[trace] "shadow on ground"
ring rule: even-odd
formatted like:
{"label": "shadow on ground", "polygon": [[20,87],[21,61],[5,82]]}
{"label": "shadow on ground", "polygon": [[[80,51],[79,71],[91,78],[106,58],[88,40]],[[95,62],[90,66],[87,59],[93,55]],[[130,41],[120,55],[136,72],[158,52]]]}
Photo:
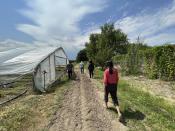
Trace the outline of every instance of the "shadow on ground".
{"label": "shadow on ground", "polygon": [[[122,118],[121,123],[124,123],[122,124],[127,125],[127,120],[131,119],[138,120],[144,120],[146,116],[144,114],[138,110],[134,110],[130,108],[125,109],[122,113]],[[113,107],[111,107],[107,109],[117,114],[117,110]]]}

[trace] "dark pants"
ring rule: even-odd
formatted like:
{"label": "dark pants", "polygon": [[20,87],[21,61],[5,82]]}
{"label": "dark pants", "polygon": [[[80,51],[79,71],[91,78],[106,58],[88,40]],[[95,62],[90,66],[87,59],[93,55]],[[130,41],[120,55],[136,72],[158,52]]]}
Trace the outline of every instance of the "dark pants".
{"label": "dark pants", "polygon": [[108,98],[109,92],[111,96],[113,101],[114,106],[118,106],[119,104],[117,96],[117,84],[107,84],[109,85],[105,86],[105,93],[104,98],[105,102],[108,102]]}
{"label": "dark pants", "polygon": [[84,68],[80,68],[81,72],[81,74],[84,74]]}
{"label": "dark pants", "polygon": [[89,70],[89,71],[90,78],[94,78],[93,77],[94,73],[93,75],[93,70]]}
{"label": "dark pants", "polygon": [[68,71],[68,78],[70,79],[72,76],[72,71]]}

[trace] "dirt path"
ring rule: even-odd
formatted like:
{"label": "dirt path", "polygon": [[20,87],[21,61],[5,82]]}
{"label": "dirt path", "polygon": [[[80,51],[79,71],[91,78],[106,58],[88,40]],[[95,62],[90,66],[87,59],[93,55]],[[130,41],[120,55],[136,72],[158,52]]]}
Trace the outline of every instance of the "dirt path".
{"label": "dirt path", "polygon": [[52,131],[121,131],[126,130],[126,127],[125,127],[115,119],[111,116],[111,115],[103,106],[103,102],[93,85],[91,81],[86,75],[87,74],[80,75],[79,72],[76,72],[77,76],[76,80],[72,82],[72,88],[66,93],[63,105],[58,111],[54,119],[50,125],[49,130]]}

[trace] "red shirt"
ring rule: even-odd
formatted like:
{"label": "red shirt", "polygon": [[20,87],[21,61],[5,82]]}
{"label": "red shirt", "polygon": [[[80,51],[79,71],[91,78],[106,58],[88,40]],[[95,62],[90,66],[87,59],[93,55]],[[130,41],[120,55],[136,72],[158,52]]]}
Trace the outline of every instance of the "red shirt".
{"label": "red shirt", "polygon": [[104,72],[104,77],[103,81],[105,85],[110,84],[117,84],[119,79],[118,74],[118,73],[117,69],[113,69],[113,74],[110,74],[109,72],[109,68],[107,68]]}

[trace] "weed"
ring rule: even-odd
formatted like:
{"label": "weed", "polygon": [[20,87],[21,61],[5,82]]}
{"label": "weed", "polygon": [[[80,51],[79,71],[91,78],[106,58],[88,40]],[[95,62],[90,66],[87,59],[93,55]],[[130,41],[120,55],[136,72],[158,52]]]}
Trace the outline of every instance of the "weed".
{"label": "weed", "polygon": [[[135,131],[136,130],[157,130],[161,131],[170,130],[174,131],[175,129],[175,106],[171,104],[167,101],[163,99],[156,96],[152,95],[147,92],[144,92],[143,90],[130,85],[129,82],[121,79],[118,85],[118,90],[119,102],[121,110],[126,122],[126,124],[130,129],[131,130]],[[102,78],[102,72],[98,70],[98,72],[96,71],[97,80],[100,80],[97,78]],[[117,115],[116,111],[111,109],[114,115]]]}

